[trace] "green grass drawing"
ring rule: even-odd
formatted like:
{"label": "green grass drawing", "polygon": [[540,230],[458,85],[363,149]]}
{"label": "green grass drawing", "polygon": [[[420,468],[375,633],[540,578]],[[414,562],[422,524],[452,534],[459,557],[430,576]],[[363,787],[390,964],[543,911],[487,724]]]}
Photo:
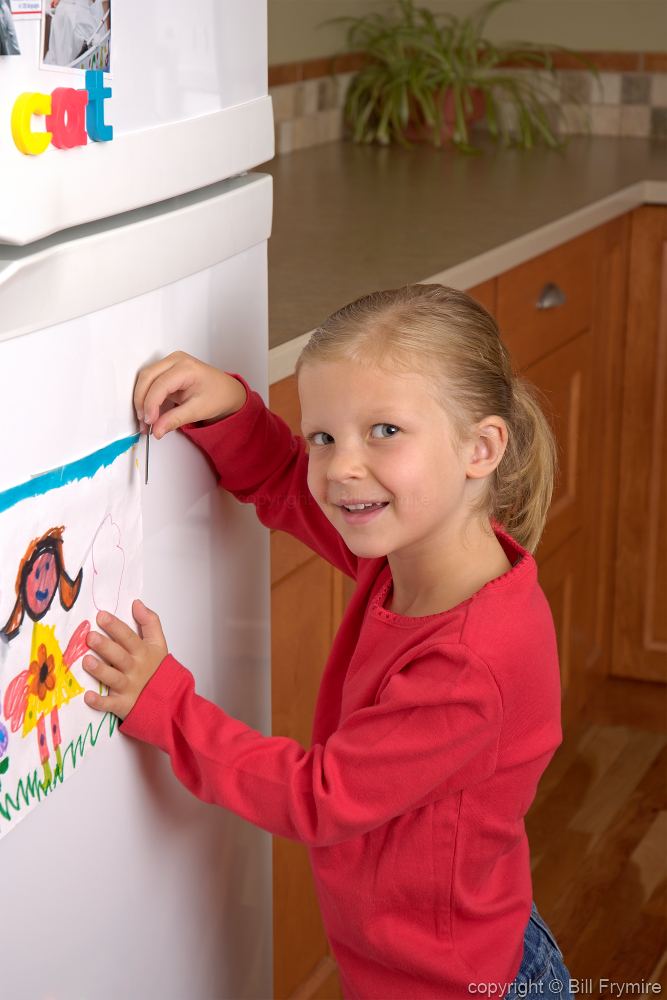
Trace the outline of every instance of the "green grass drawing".
{"label": "green grass drawing", "polygon": [[94,747],[106,722],[110,737],[119,725],[118,717],[108,712],[103,715],[96,729],[93,729],[93,723],[89,723],[84,733],[71,741],[64,751],[62,759],[62,769],[56,772],[48,786],[44,788],[37,769],[26,777],[19,780],[14,795],[8,793],[0,794],[0,817],[10,823],[14,815],[36,800],[40,801],[53,791],[58,784],[62,783],[69,772],[68,759],[72,769],[76,768],[78,760],[83,757],[87,744]]}

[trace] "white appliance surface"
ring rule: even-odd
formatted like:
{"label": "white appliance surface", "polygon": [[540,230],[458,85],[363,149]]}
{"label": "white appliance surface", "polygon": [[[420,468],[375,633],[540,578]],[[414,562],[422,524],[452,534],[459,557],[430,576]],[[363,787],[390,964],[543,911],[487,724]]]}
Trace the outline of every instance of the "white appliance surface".
{"label": "white appliance surface", "polygon": [[[274,157],[273,109],[268,94],[266,0],[199,0],[192,5],[179,0],[143,0],[139,3],[111,0],[111,71],[103,77],[113,94],[105,102],[105,121],[114,127],[114,140],[61,151],[51,146],[38,156],[23,155],[13,143],[10,125],[11,113],[16,97],[25,92],[51,93],[57,87],[85,88],[84,70],[44,67],[40,62],[40,20],[16,18],[21,55],[0,58],[0,170],[5,196],[0,213],[0,242],[24,244],[70,226],[151,204],[237,174]],[[33,130],[45,130],[44,117],[33,116]]]}
{"label": "white appliance surface", "polygon": [[[164,753],[118,734],[90,752],[77,771],[0,842],[0,860],[4,933],[0,937],[1,994],[13,1000],[117,1000],[208,1000],[268,997],[272,994],[271,840],[267,834],[220,808],[199,802],[177,782]],[[137,430],[131,400],[137,369],[178,348],[228,370],[240,372],[268,400],[266,240],[270,229],[270,198],[262,232],[257,231],[253,242],[220,243],[199,271],[187,272],[188,245],[180,242],[185,274],[108,304],[104,279],[98,282],[103,306],[19,336],[6,332],[0,346],[0,423],[21,430],[3,437],[0,490],[67,462]],[[144,600],[161,615],[171,652],[194,673],[198,692],[266,734],[270,731],[269,536],[253,510],[217,488],[213,472],[200,452],[178,433],[151,445],[150,484],[143,488]],[[198,212],[198,204],[162,217],[160,237],[166,247],[188,231],[188,212]],[[26,265],[27,256],[12,272],[26,296],[40,294],[40,270]],[[26,404],[40,386],[49,400],[48,415]],[[243,178],[262,203],[263,181]],[[128,256],[124,266],[142,271],[140,256]],[[225,232],[233,230],[233,205]],[[0,305],[11,282],[0,287]]]}
{"label": "white appliance surface", "polygon": [[0,244],[0,340],[58,323],[131,297],[207,267],[269,237],[271,228],[272,176],[250,173],[152,205],[54,234],[24,247]]}

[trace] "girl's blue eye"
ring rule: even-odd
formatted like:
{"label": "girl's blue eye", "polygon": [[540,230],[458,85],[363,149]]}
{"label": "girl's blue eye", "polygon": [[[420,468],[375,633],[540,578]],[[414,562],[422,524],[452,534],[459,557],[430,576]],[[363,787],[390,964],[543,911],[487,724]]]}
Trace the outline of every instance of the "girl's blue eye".
{"label": "girl's blue eye", "polygon": [[315,444],[319,444],[320,442],[315,441],[315,438],[322,434],[328,437],[331,437],[325,432],[315,432],[309,436],[309,440],[313,442]]}
{"label": "girl's blue eye", "polygon": [[[399,430],[399,428],[395,425],[394,425],[387,423],[379,423],[381,424],[376,424],[373,429],[376,427],[393,428],[395,432]],[[391,434],[388,436],[395,436],[395,434]]]}

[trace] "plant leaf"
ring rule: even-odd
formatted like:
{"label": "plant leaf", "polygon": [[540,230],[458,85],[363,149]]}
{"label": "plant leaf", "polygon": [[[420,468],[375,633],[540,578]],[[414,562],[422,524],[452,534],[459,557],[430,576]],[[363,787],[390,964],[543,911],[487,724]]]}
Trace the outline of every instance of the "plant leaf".
{"label": "plant leaf", "polygon": [[[354,141],[390,143],[394,139],[409,146],[403,133],[413,114],[433,129],[433,142],[439,146],[443,116],[443,96],[446,89],[452,88],[455,118],[453,143],[461,152],[480,152],[470,143],[467,117],[474,109],[472,92],[475,87],[482,92],[489,135],[506,146],[514,143],[514,137],[498,99],[513,109],[517,121],[516,144],[529,150],[539,138],[553,148],[563,145],[554,133],[544,105],[554,105],[554,94],[546,73],[554,74],[553,53],[569,51],[561,46],[544,46],[529,42],[493,43],[483,35],[491,14],[510,0],[492,0],[465,17],[418,7],[413,0],[399,0],[391,13],[371,12],[358,17],[345,16],[330,18],[320,23],[345,25],[348,49],[365,53],[365,65],[353,78],[347,92],[344,113],[352,128]],[[598,71],[589,57],[569,54],[599,78]],[[523,70],[512,76],[512,67]]]}

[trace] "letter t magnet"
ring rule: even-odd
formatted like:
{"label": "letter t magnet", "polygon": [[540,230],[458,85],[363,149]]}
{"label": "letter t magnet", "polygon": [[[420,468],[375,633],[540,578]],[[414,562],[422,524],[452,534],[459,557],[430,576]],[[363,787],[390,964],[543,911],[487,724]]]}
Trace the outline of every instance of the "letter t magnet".
{"label": "letter t magnet", "polygon": [[86,112],[86,126],[89,137],[95,141],[109,141],[113,139],[113,127],[104,123],[104,100],[112,95],[112,87],[104,87],[103,76],[103,70],[87,70],[85,77],[86,87],[89,97]]}

